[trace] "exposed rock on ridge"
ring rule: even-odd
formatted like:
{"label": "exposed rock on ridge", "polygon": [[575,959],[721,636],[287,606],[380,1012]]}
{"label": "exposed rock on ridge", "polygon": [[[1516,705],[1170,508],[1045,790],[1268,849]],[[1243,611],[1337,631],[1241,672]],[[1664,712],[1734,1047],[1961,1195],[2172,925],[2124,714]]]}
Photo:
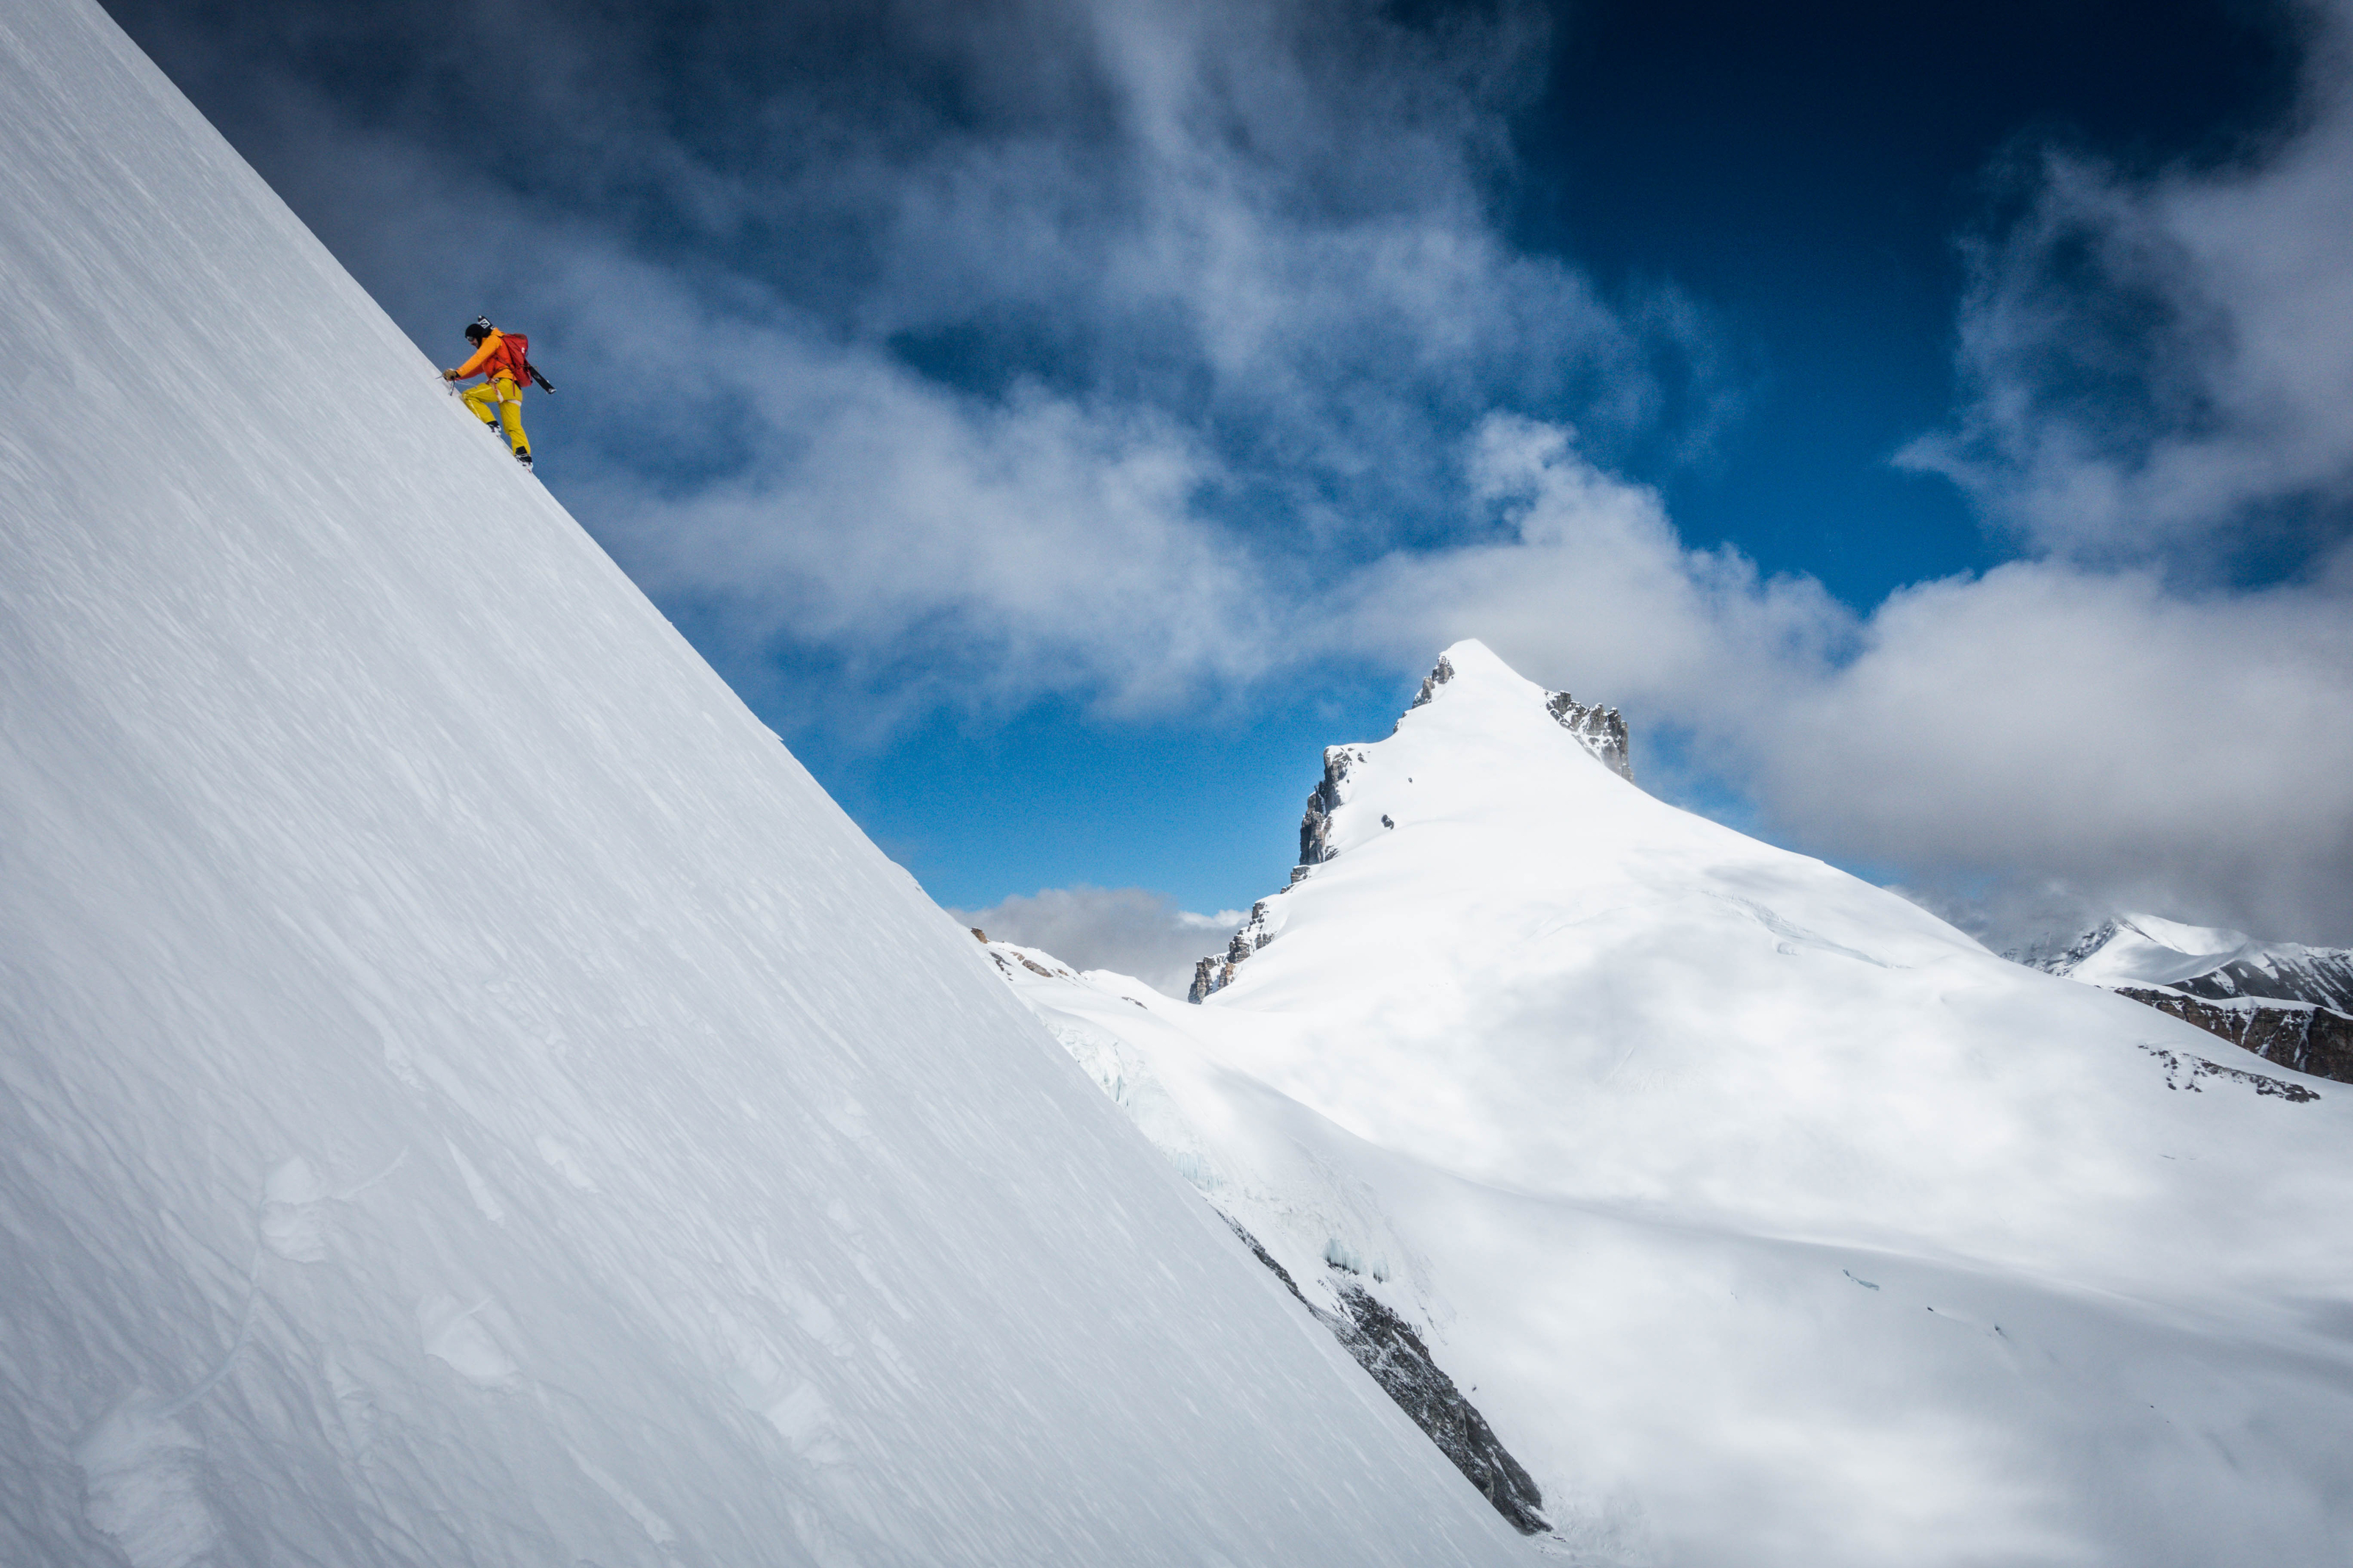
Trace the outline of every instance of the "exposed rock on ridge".
{"label": "exposed rock on ridge", "polygon": [[2117,986],[2116,992],[2200,1027],[2272,1063],[2313,1076],[2353,1084],[2353,1016],[2315,1005],[2267,1005],[2253,1002],[2219,1003],[2172,989]]}
{"label": "exposed rock on ridge", "polygon": [[1546,692],[1546,710],[1559,724],[1575,735],[1591,754],[1630,782],[1633,782],[1627,727],[1618,710],[1577,703],[1567,692]]}
{"label": "exposed rock on ridge", "polygon": [[1514,1529],[1526,1535],[1542,1534],[1551,1528],[1542,1512],[1542,1491],[1449,1375],[1436,1365],[1421,1340],[1404,1319],[1362,1287],[1351,1284],[1338,1288],[1339,1310],[1325,1311],[1308,1300],[1292,1276],[1245,1227],[1225,1215],[1235,1234],[1351,1354]]}
{"label": "exposed rock on ridge", "polygon": [[1425,705],[1431,700],[1439,687],[1452,680],[1455,676],[1455,671],[1449,658],[1442,653],[1432,669],[1423,681],[1416,696],[1409,707],[1409,711]]}
{"label": "exposed rock on ridge", "polygon": [[2311,1103],[2322,1098],[2318,1094],[2299,1085],[2238,1068],[2226,1067],[2197,1056],[2180,1056],[2161,1047],[2142,1043],[2139,1048],[2164,1065],[2168,1089],[2203,1092],[2200,1079],[2210,1078],[2247,1086],[2262,1097],[2284,1099],[2292,1103]]}
{"label": "exposed rock on ridge", "polygon": [[1308,798],[1300,830],[1300,865],[1312,866],[1329,860],[1337,853],[1329,843],[1332,813],[1346,799],[1345,787],[1353,767],[1367,759],[1362,747],[1339,746],[1325,749],[1324,779]]}
{"label": "exposed rock on ridge", "polygon": [[1187,1000],[1196,1003],[1232,982],[1238,965],[1274,938],[1269,924],[1269,900],[1262,900],[1254,904],[1249,921],[1235,933],[1221,962],[1214,955],[1198,960]]}

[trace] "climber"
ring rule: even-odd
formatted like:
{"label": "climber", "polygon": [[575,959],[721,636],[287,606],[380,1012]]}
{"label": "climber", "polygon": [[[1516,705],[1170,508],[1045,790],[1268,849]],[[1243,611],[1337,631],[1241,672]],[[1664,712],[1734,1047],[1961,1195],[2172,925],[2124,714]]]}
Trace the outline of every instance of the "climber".
{"label": "climber", "polygon": [[482,384],[463,393],[461,401],[487,426],[502,430],[516,459],[527,471],[533,468],[533,458],[521,419],[522,387],[536,377],[526,358],[527,340],[521,334],[503,334],[494,328],[486,317],[479,317],[465,329],[465,335],[476,351],[461,366],[442,371],[443,380],[453,383],[478,374],[485,377]]}

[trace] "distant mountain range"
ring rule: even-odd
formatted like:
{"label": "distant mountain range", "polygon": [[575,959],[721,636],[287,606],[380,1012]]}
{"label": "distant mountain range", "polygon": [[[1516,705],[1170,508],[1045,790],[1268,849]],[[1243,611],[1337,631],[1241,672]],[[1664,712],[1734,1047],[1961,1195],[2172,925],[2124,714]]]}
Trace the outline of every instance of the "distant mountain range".
{"label": "distant mountain range", "polygon": [[2234,930],[2192,926],[2142,913],[2121,913],[2082,932],[2008,954],[2030,967],[2112,990],[2181,1018],[2281,1066],[2340,1081],[2353,1081],[2353,950],[2260,942]]}
{"label": "distant mountain range", "polygon": [[2123,913],[2063,942],[2011,954],[2017,961],[2050,973],[2110,987],[2159,986],[2213,1000],[2261,999],[2308,1003],[2353,1015],[2353,950],[2260,942],[2234,930],[2196,927],[2141,913]]}

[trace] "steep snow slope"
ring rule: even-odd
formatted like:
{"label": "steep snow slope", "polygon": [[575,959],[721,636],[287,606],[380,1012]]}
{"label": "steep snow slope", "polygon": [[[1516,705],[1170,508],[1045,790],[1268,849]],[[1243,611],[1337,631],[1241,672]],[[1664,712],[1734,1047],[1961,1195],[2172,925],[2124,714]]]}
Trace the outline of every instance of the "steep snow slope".
{"label": "steep snow slope", "polygon": [[1052,1046],[965,937],[876,851],[543,492],[440,395],[427,363],[100,12],[80,0],[28,0],[0,16],[0,1559],[11,1563],[745,1564],[1495,1563],[1516,1541]]}
{"label": "steep snow slope", "polygon": [[1453,674],[1385,741],[1326,753],[1338,798],[1317,832],[1333,857],[1261,906],[1231,984],[1191,1006],[1113,975],[1008,977],[1203,1194],[1252,1232],[1310,1293],[1366,1288],[1410,1320],[1543,1489],[1558,1551],[1596,1562],[1704,1563],[2345,1563],[2353,1505],[2341,1483],[2353,1405],[2353,1093],[2273,1069],[2138,1004],[2009,964],[1894,894],[1662,805],[1620,778],[1547,714],[1542,691],[1472,643],[1447,650]]}

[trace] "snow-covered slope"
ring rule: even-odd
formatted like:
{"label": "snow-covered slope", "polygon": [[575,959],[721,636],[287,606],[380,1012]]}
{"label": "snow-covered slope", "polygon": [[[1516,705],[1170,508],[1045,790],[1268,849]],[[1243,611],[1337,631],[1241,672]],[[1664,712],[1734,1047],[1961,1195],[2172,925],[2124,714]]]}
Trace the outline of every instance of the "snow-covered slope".
{"label": "snow-covered slope", "polygon": [[1662,804],[1620,777],[1546,711],[1546,695],[1473,642],[1447,650],[1452,675],[1385,741],[1326,753],[1336,798],[1314,835],[1331,857],[1261,906],[1230,984],[1192,1006],[1117,976],[1012,970],[1008,977],[1177,1167],[1317,1298],[1366,1289],[1409,1320],[1541,1487],[1558,1551],[1596,1562],[1747,1564],[2345,1563],[2353,1501],[2341,1484],[2353,1405],[2353,1092],[2272,1068],[2140,1005],[2010,964],[1895,895]]}
{"label": "snow-covered slope", "polygon": [[1493,1563],[1517,1541],[1074,1069],[962,934],[875,850],[565,514],[438,391],[431,367],[93,5],[28,0],[0,16],[0,1560],[10,1563],[720,1564]]}
{"label": "snow-covered slope", "polygon": [[2124,912],[2069,941],[2016,955],[2018,961],[2056,974],[2103,986],[2163,986],[2218,1001],[2243,998],[2299,1002],[2353,1014],[2353,951],[2258,941],[2241,931],[2196,927],[2145,914]]}

